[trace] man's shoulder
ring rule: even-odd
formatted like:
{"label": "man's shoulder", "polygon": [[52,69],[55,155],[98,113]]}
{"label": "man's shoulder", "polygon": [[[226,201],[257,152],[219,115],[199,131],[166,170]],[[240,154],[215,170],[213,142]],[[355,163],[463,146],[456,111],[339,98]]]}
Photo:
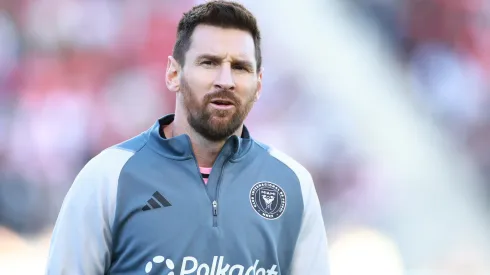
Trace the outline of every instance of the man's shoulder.
{"label": "man's shoulder", "polygon": [[261,142],[256,140],[253,141],[267,153],[268,157],[272,158],[281,163],[288,169],[295,173],[300,181],[303,181],[311,178],[310,172],[298,161],[288,154],[283,151],[276,148],[270,145]]}
{"label": "man's shoulder", "polygon": [[145,146],[147,138],[144,132],[138,135],[128,139],[124,141],[103,149],[90,159],[86,164],[82,170],[82,172],[89,173],[95,173],[99,175],[104,175],[112,173],[121,171],[124,165],[131,157]]}
{"label": "man's shoulder", "polygon": [[135,153],[139,151],[147,144],[148,140],[148,132],[144,132],[136,136],[130,138],[124,141],[114,145],[108,148],[109,149],[117,149]]}
{"label": "man's shoulder", "polygon": [[[71,186],[66,199],[80,205],[85,205],[101,198],[109,198],[111,199],[106,201],[113,201],[117,192],[119,178],[124,166],[134,153],[114,147],[110,147],[103,150],[89,160],[83,167],[76,176]],[[93,194],[99,194],[96,196]]]}
{"label": "man's shoulder", "polygon": [[146,145],[147,138],[144,132],[138,135],[130,138],[126,140],[103,149],[90,159],[84,168],[98,169],[102,170],[112,168],[116,165],[120,164],[120,162],[125,162],[132,156],[139,151]]}
{"label": "man's shoulder", "polygon": [[115,172],[119,172],[127,161],[134,155],[133,151],[126,150],[122,148],[114,146],[112,146],[104,149],[94,156],[85,164],[80,173],[81,174],[89,174],[101,176],[107,175]]}

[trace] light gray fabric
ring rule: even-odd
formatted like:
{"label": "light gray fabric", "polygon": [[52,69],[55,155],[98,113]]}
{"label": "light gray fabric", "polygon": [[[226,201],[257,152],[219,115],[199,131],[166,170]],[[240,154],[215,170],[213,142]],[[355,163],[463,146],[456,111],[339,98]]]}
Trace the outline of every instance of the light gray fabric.
{"label": "light gray fabric", "polygon": [[327,243],[320,207],[311,176],[302,166],[282,153],[258,143],[247,137],[233,137],[228,140],[214,165],[207,184],[203,182],[187,136],[181,136],[168,139],[161,138],[159,134],[160,124],[169,123],[168,117],[161,120],[145,133],[105,151],[91,161],[76,180],[65,201],[54,232],[48,274],[172,274],[206,274],[223,275],[328,274]]}
{"label": "light gray fabric", "polygon": [[112,238],[112,228],[116,205],[116,196],[120,171],[126,162],[134,153],[117,149],[106,149],[87,163],[75,179],[65,198],[54,229],[50,249],[46,274],[68,274],[72,275],[103,274],[109,268],[111,260]]}

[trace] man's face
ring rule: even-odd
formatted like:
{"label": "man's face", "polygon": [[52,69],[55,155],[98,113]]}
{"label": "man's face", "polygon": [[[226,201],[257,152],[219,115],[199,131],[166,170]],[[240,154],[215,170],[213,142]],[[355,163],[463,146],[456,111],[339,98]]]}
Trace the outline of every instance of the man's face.
{"label": "man's face", "polygon": [[223,140],[236,132],[242,124],[253,106],[260,92],[261,84],[261,74],[256,71],[255,46],[252,36],[246,31],[234,29],[226,29],[204,25],[200,25],[194,30],[191,40],[191,44],[185,58],[185,64],[183,68],[178,96],[181,96],[188,116],[187,120],[191,127],[205,138],[212,141],[218,141]]}

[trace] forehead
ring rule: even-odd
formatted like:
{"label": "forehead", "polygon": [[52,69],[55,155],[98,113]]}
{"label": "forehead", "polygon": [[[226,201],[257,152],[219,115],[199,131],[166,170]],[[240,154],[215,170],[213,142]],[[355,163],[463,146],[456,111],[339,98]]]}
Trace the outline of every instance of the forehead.
{"label": "forehead", "polygon": [[198,25],[195,29],[191,37],[191,42],[190,47],[186,55],[191,59],[203,54],[209,54],[229,57],[234,58],[244,59],[255,63],[255,46],[253,38],[249,32],[237,29],[229,28],[224,28],[206,25]]}

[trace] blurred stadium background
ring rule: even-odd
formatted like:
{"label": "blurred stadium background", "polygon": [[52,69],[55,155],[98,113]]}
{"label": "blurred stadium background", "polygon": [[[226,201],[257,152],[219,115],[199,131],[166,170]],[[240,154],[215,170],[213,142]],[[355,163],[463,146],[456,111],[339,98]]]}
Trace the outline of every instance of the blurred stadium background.
{"label": "blurred stadium background", "polygon": [[[330,246],[332,275],[371,274],[375,275],[490,274],[489,216],[490,168],[490,0],[342,0],[266,1],[244,0],[244,4],[256,13],[263,32],[264,92],[247,122],[255,138],[279,148],[299,160],[313,175],[322,204]],[[173,110],[174,95],[166,90],[164,79],[166,61],[174,42],[176,25],[183,12],[201,0],[0,0],[0,274],[43,274],[52,228],[64,196],[75,176],[85,163],[102,149],[146,130],[158,117]]]}

